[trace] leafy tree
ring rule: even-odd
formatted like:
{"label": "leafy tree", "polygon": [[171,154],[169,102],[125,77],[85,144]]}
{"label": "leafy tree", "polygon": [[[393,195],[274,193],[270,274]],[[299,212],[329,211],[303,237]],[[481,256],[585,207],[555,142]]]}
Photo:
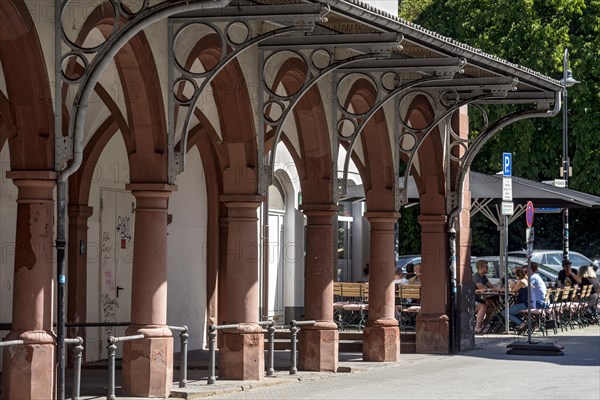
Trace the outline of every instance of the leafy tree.
{"label": "leafy tree", "polygon": [[[399,7],[399,16],[435,31],[490,53],[558,79],[562,76],[564,48],[569,48],[570,66],[574,75],[581,83],[568,89],[569,153],[574,174],[569,182],[569,188],[600,196],[600,70],[600,0],[402,0]],[[495,173],[501,169],[501,152],[513,152],[514,175],[534,180],[547,180],[559,177],[562,155],[562,139],[563,119],[558,116],[550,119],[525,120],[506,127],[487,143],[475,159],[473,169],[485,173]],[[600,211],[572,210],[570,219],[571,237],[571,249],[593,256],[600,256]],[[562,248],[562,216],[555,214],[536,216],[536,247]],[[473,254],[498,253],[497,232],[482,216],[474,216],[473,221]],[[523,247],[525,224],[517,222],[509,231],[509,250]],[[489,108],[491,120],[508,113],[513,106],[494,106]],[[472,135],[478,135],[475,125]]]}

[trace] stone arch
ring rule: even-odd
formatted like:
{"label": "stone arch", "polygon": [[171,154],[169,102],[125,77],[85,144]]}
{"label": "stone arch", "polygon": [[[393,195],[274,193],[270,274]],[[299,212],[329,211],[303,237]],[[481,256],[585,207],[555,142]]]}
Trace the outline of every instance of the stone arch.
{"label": "stone arch", "polygon": [[[247,84],[241,68],[237,60],[233,60],[216,75],[211,83],[212,91],[218,114],[222,137],[215,142],[220,168],[222,172],[222,194],[256,194],[258,190],[258,167],[255,125]],[[212,69],[219,62],[221,53],[221,42],[218,36],[214,34],[206,36],[199,40],[189,54],[186,64],[189,68],[196,60],[200,61],[206,70]],[[236,114],[236,118],[229,117]]]}
{"label": "stone arch", "polygon": [[[418,156],[419,168],[412,166],[413,175],[421,198],[421,214],[445,214],[445,189],[444,156],[443,144],[440,138],[440,132],[439,127],[435,127],[427,137],[418,151]],[[425,95],[417,95],[411,102],[405,117],[416,130],[428,126],[435,117],[435,113],[431,104]]]}
{"label": "stone arch", "polygon": [[[131,143],[131,148],[127,148],[130,167],[130,182],[167,182],[167,151],[166,120],[161,87],[155,62],[151,47],[144,33],[140,32],[129,41],[116,55],[114,59],[123,89],[129,127],[128,135],[124,137],[125,143]],[[92,30],[96,28],[107,38],[110,34],[114,22],[111,17],[112,11],[110,4],[106,3],[96,9],[85,22],[78,36],[77,43],[82,43]]]}
{"label": "stone arch", "polygon": [[20,0],[5,0],[0,8],[0,39],[2,43],[0,47],[0,57],[7,87],[7,98],[15,128],[12,132],[3,128],[3,136],[0,140],[8,140],[10,148],[11,170],[54,170],[54,119],[49,80],[44,56],[35,24],[24,2]]}
{"label": "stone arch", "polygon": [[[352,153],[352,158],[360,172],[366,196],[367,209],[371,211],[393,211],[395,206],[394,191],[397,184],[397,176],[394,167],[390,138],[384,110],[380,108],[365,126],[360,136],[360,140],[363,146],[365,163],[363,164],[356,154]],[[352,86],[346,99],[345,109],[351,104],[354,110],[359,113],[367,112],[377,100],[377,91],[367,79],[359,79]]]}
{"label": "stone arch", "polygon": [[11,107],[8,99],[4,93],[0,91],[0,150],[2,150],[4,143],[8,141],[9,138],[16,136],[17,132]]}
{"label": "stone arch", "polygon": [[[329,128],[321,96],[318,87],[312,87],[299,101],[293,111],[300,143],[300,159],[296,160],[303,194],[303,204],[333,204],[332,175],[332,154],[329,136]],[[303,85],[306,75],[306,66],[298,58],[290,58],[281,66],[276,75],[273,84],[275,88],[281,83],[288,93],[294,93]],[[293,146],[287,146],[293,157],[295,153]],[[284,143],[290,143],[283,134]]]}

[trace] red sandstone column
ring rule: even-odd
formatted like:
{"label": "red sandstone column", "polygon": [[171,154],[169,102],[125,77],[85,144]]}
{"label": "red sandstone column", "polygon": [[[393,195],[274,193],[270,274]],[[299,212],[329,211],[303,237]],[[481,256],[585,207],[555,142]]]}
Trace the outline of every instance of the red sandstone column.
{"label": "red sandstone column", "polygon": [[223,331],[222,342],[219,353],[219,379],[248,380],[261,380],[264,376],[264,338],[261,327],[257,324],[259,320],[258,261],[258,223],[257,210],[263,201],[263,197],[250,195],[224,195],[220,198],[225,204],[228,210],[227,245],[227,305],[226,316],[228,324],[240,324],[240,328]]}
{"label": "red sandstone column", "polygon": [[449,257],[447,231],[447,217],[443,215],[421,215],[418,220],[422,228],[422,272],[421,313],[417,318],[416,335],[416,353],[426,353],[447,354],[449,350],[449,326],[447,313]]}
{"label": "red sandstone column", "polygon": [[[216,324],[221,324],[227,321],[227,299],[228,295],[227,290],[227,267],[228,225],[227,218],[219,218],[219,251],[217,291],[218,295],[217,302],[217,317]],[[217,331],[217,344],[219,348],[222,346],[222,335],[220,331]]]}
{"label": "red sandstone column", "polygon": [[53,197],[56,180],[56,173],[49,171],[11,171],[6,174],[18,188],[17,224],[16,229],[13,291],[12,328],[5,340],[24,340],[23,345],[4,348],[3,357],[3,383],[2,396],[6,399],[54,399],[55,363],[55,337],[52,331],[53,277],[54,202]]}
{"label": "red sandstone column", "polygon": [[299,335],[298,349],[299,353],[299,369],[311,371],[337,371],[338,363],[338,355],[339,333],[333,318],[333,290],[334,270],[337,266],[337,260],[335,256],[334,236],[335,230],[334,217],[337,213],[338,207],[332,204],[319,205],[311,204],[302,205],[302,212],[307,216],[305,278],[305,320],[314,320],[318,322],[313,326],[302,326]]}
{"label": "red sandstone column", "polygon": [[400,356],[400,337],[398,323],[395,317],[395,295],[394,274],[395,270],[394,241],[394,225],[400,215],[393,212],[368,212],[364,214],[370,223],[369,309],[363,337],[363,357],[364,361],[393,362],[398,361]]}
{"label": "red sandstone column", "polygon": [[[93,214],[93,208],[86,205],[75,204],[68,206],[69,223],[68,244],[68,288],[67,311],[67,323],[85,323],[86,319],[87,255],[87,244],[88,218]],[[85,328],[68,328],[68,337],[73,337],[80,336],[85,339]],[[71,346],[67,346],[67,350],[71,351]]]}
{"label": "red sandstone column", "polygon": [[126,189],[131,190],[136,199],[134,248],[132,273],[131,324],[126,331],[127,335],[143,334],[146,339],[124,342],[122,375],[124,392],[129,395],[144,397],[168,397],[172,384],[173,362],[173,344],[172,335],[166,324],[167,320],[167,220],[168,200],[171,193],[176,187],[165,184],[129,184]]}

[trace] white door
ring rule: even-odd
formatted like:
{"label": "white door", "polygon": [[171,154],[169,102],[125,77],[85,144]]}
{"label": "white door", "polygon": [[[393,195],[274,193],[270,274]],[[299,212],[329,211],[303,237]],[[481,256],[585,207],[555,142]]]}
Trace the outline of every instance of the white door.
{"label": "white door", "polygon": [[[130,321],[131,280],[133,253],[133,233],[135,200],[130,192],[110,189],[101,189],[101,210],[100,214],[101,250],[101,259],[99,283],[100,287],[99,309],[100,320],[107,323],[125,323]],[[100,350],[101,358],[107,358],[106,339],[110,336],[125,336],[126,326],[120,327],[101,327],[100,332]],[[122,346],[118,346],[117,355],[120,358],[122,351]]]}
{"label": "white door", "polygon": [[268,277],[269,281],[268,294],[268,316],[276,321],[284,323],[283,270],[283,259],[282,255],[284,246],[283,227],[284,214],[269,212],[269,230],[268,234],[269,240],[269,268]]}

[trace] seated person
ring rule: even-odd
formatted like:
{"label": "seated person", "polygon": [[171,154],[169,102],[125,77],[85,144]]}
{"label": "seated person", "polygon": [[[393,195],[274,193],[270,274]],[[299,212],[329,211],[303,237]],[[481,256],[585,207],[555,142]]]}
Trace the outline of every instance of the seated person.
{"label": "seated person", "polygon": [[417,263],[414,267],[414,271],[415,275],[408,280],[408,284],[413,285],[421,285],[421,268],[422,268],[420,263]]}
{"label": "seated person", "polygon": [[[532,300],[535,304],[535,309],[546,309],[549,305],[545,301],[547,290],[546,284],[541,277],[538,272],[539,266],[536,262],[531,262],[531,280]],[[524,267],[523,271],[526,276],[528,273],[527,267]]]}
{"label": "seated person", "polygon": [[567,286],[573,286],[580,283],[577,277],[577,270],[572,268],[572,264],[570,260],[566,259],[568,260],[563,260],[563,270],[559,272],[557,281],[560,288]]}
{"label": "seated person", "polygon": [[[473,275],[473,282],[475,286],[476,293],[484,290],[487,288],[493,288],[493,284],[488,279],[486,274],[488,270],[488,263],[484,260],[479,260],[476,265],[477,270]],[[483,328],[483,322],[489,308],[493,309],[493,304],[491,299],[476,298],[477,305],[476,306],[476,320],[475,333],[481,333]]]}
{"label": "seated person", "polygon": [[600,283],[596,275],[592,266],[583,266],[579,269],[578,276],[582,287],[588,285],[592,285],[592,288],[590,298],[588,302],[588,306],[595,308],[599,306],[598,298],[600,294]]}
{"label": "seated person", "polygon": [[[527,325],[527,322],[522,320],[519,316],[520,311],[528,309],[527,303],[528,297],[528,281],[523,269],[516,271],[517,280],[510,290],[511,292],[516,294],[516,299],[514,304],[509,309],[509,319],[515,325],[517,330],[521,331],[525,329]],[[535,300],[532,295],[532,308],[535,308]]]}
{"label": "seated person", "polygon": [[406,279],[403,273],[401,268],[397,268],[395,272],[395,278],[394,282],[396,285],[399,284],[403,285],[408,283],[408,279]]}
{"label": "seated person", "polygon": [[412,263],[408,263],[406,266],[406,273],[405,278],[408,280],[415,276],[414,269],[414,264]]}

